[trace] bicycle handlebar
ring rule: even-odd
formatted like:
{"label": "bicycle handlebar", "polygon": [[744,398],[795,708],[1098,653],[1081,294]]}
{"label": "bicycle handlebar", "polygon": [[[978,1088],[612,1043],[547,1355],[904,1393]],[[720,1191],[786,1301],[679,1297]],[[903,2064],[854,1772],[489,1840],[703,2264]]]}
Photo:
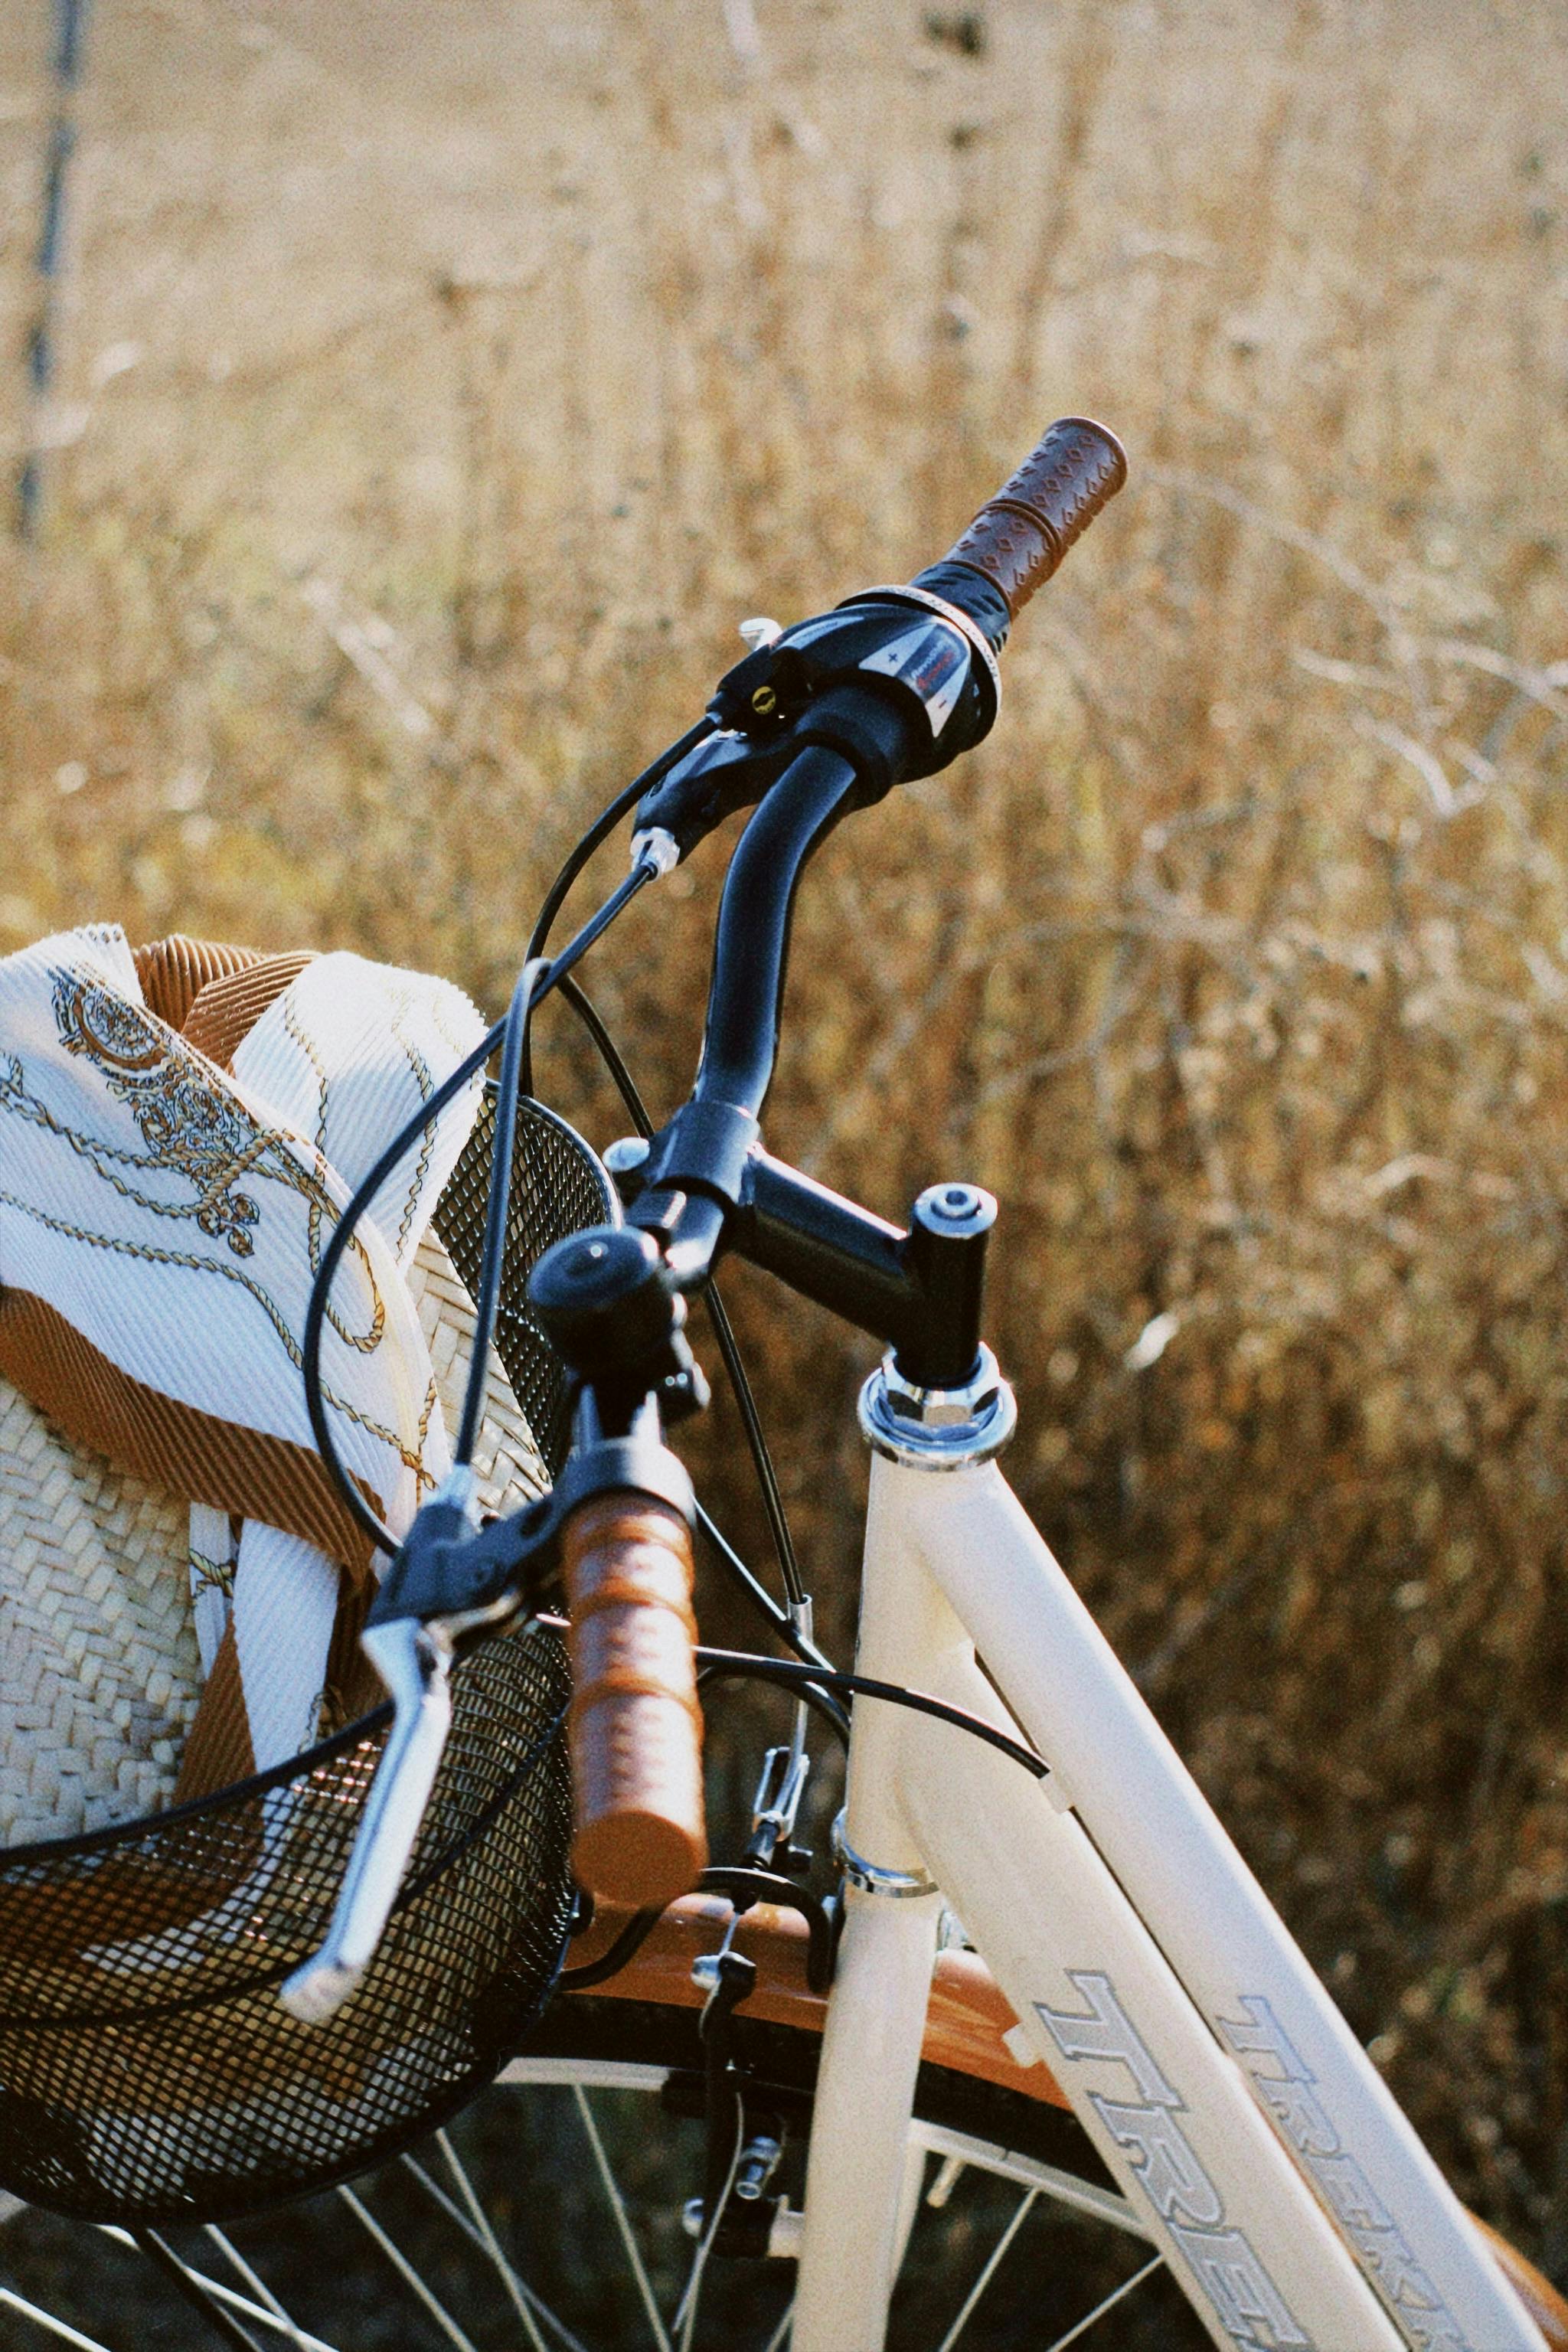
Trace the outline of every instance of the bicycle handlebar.
{"label": "bicycle handlebar", "polygon": [[[681,1293],[704,1285],[750,1192],[759,1115],[773,1071],[794,891],[810,855],[840,817],[906,780],[934,773],[986,734],[997,709],[995,654],[1018,612],[1127,478],[1121,446],[1102,426],[1076,416],[1058,422],[942,559],[905,588],[875,589],[763,644],[721,682],[704,722],[640,782],[638,869],[664,871],[735,809],[762,801],[732,862],[722,897],[703,1058],[694,1095],[653,1142],[632,1219],[649,1238],[641,1254],[610,1228],[545,1253],[530,1278],[530,1300],[584,1388],[583,1406],[618,1394],[621,1422],[645,1405],[700,1402],[699,1375],[678,1346]],[[665,1904],[694,1881],[705,1860],[689,1531],[660,1465],[676,1462],[653,1438],[646,1456],[576,1497],[557,1530],[571,1606],[576,1691],[572,1712],[578,1876],[596,1893],[640,1907]],[[291,1978],[283,1998],[300,2016],[330,2016],[368,1966],[416,1834],[444,1736],[444,1652],[425,1638],[429,1625],[451,1643],[510,1623],[526,1590],[527,1514],[471,1533],[458,1502],[437,1496],[398,1551],[409,1591],[377,1603],[378,1633],[402,1675],[392,1741],[408,1750],[405,1768],[380,1770],[326,1948]],[[921,1252],[880,1225],[848,1251],[868,1323],[921,1341],[918,1317],[954,1287],[922,1276]],[[831,1261],[852,1205],[816,1195],[774,1202],[804,1215],[800,1250],[769,1253],[781,1273]],[[959,1280],[944,1353],[912,1374],[925,1384],[970,1361],[979,1307],[978,1257]],[[647,1303],[648,1259],[669,1312],[649,1337],[647,1316],[621,1315],[621,1288]],[[600,1298],[591,1278],[602,1259],[621,1287]],[[581,1276],[595,1293],[585,1322],[573,1286]],[[979,1194],[964,1223],[984,1239]]]}
{"label": "bicycle handlebar", "polygon": [[[1053,423],[1029,457],[982,509],[932,573],[958,565],[977,573],[1001,593],[1012,619],[1059,566],[1068,551],[1127,480],[1126,455],[1115,436],[1091,419],[1070,417]],[[916,585],[932,577],[923,572]]]}

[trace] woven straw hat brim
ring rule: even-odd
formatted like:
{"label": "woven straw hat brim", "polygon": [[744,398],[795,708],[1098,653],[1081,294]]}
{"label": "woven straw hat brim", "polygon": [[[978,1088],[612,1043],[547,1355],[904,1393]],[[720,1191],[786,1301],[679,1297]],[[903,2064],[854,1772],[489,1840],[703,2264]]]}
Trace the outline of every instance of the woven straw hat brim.
{"label": "woven straw hat brim", "polygon": [[[68,1835],[153,1813],[173,1801],[185,1738],[204,1690],[190,1593],[189,1504],[71,1443],[11,1384],[0,1380],[0,1846]],[[406,1273],[449,1431],[456,1432],[471,1354],[474,1307],[440,1241],[427,1230]],[[548,1473],[500,1362],[492,1357],[475,1463],[486,1510],[510,1508],[549,1486]]]}
{"label": "woven straw hat brim", "polygon": [[16,1389],[0,1381],[0,1839],[9,1844],[102,1826],[158,1807],[172,1790],[183,1741],[199,1703],[202,1680],[188,1591],[188,1506],[67,1441]]}

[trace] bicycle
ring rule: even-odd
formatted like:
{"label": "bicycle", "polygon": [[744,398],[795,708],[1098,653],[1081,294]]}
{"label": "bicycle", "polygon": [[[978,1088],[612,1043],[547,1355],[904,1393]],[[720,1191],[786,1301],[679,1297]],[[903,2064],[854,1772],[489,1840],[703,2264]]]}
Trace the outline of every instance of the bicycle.
{"label": "bicycle", "polygon": [[[994,723],[1009,625],[1125,478],[1115,438],[1081,418],[1060,422],[937,566],[784,631],[761,622],[698,725],[610,804],[549,894],[508,1014],[379,1157],[325,1249],[304,1339],[312,1425],[329,1465],[339,1449],[319,1374],[328,1294],[359,1214],[444,1098],[500,1048],[489,1147],[461,1171],[467,1205],[445,1230],[476,1299],[473,1361],[452,1476],[399,1541],[340,1471],[342,1500],[389,1561],[364,1638],[392,1699],[377,1717],[236,1794],[251,1815],[327,1824],[251,1990],[287,2011],[266,2079],[282,2096],[314,2033],[374,2017],[393,1954],[429,1991],[461,1940],[436,1913],[473,1895],[431,1844],[455,1779],[481,1834],[559,1729],[572,1652],[573,1874],[588,1898],[566,1919],[554,1799],[542,1800],[513,1867],[551,1877],[529,1991],[419,2095],[421,2124],[458,2106],[501,2058],[498,2098],[569,2101],[630,2278],[623,2305],[572,2252],[580,2191],[526,2119],[504,2126],[560,2194],[542,2273],[531,2278],[478,2199],[472,2158],[503,2126],[483,2116],[440,2143],[447,2177],[405,2154],[402,2107],[316,2159],[327,2181],[372,2153],[409,2163],[420,2196],[488,2276],[502,2322],[530,2346],[643,2340],[691,2352],[723,2267],[723,2339],[811,2352],[878,2352],[903,2266],[917,2282],[895,2309],[900,2342],[983,2341],[1007,2252],[1037,2205],[1090,2221],[1137,2253],[1054,2332],[1056,2352],[1159,2283],[1154,2340],[1373,2352],[1512,2352],[1568,2343],[1568,2305],[1460,2209],[1001,1476],[1014,1400],[981,1336],[984,1256],[996,1203],[968,1183],[932,1185],[901,1231],[776,1161],[762,1146],[794,892],[814,849],[842,817],[970,749]],[[739,1255],[887,1345],[858,1403],[872,1465],[857,1670],[837,1672],[813,1640],[810,1603],[783,1540],[786,1602],[773,1602],[703,1516],[663,1431],[705,1401],[684,1318],[725,1255]],[[750,806],[722,894],[702,1061],[691,1097],[668,1124],[594,1157],[556,1121],[545,1139],[578,1173],[578,1226],[534,1255],[521,1237],[510,1170],[549,1121],[526,1097],[529,1016],[558,987],[595,1024],[571,970],[628,900]],[[481,1524],[469,1463],[489,1340],[520,1367],[543,1333],[568,1405],[543,1498]],[[226,2341],[319,2345],[216,2221],[220,2273],[178,2254],[163,2225],[205,2210],[189,2177],[160,2179],[185,2079],[141,2178],[142,2249]],[[699,1688],[743,1674],[794,1695],[792,1738],[767,1754],[742,1856],[710,1864],[702,1811]],[[917,2212],[947,2204],[967,2172],[1016,2192],[960,2298],[931,2311]],[[703,1651],[690,1612],[694,1530],[710,1538],[793,1658]],[[815,1721],[843,1740],[852,1723],[835,1897],[813,1894],[795,1844]],[[549,930],[587,855],[635,810],[630,875],[559,956],[545,956]],[[685,2145],[671,2161],[621,2129],[621,2153],[659,2210],[635,2226],[589,2092],[637,2098]],[[346,2185],[348,2206],[448,2342],[471,2346],[472,2300],[458,2314]],[[72,2150],[42,2200],[102,2221],[101,2189],[62,2187]],[[340,2065],[331,2095],[358,2116],[372,2060]],[[26,2294],[0,2288],[0,2305],[92,2347]],[[472,2009],[518,1968],[506,1929]],[[541,2021],[517,2027],[549,1983],[569,1928],[568,1961]],[[89,1870],[111,1836],[45,1860]]]}

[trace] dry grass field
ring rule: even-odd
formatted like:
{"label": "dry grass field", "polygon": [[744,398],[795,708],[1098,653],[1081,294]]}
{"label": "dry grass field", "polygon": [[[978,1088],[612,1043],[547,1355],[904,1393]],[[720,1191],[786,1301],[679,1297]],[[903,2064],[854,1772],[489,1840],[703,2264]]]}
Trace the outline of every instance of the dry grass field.
{"label": "dry grass field", "polygon": [[[1001,1196],[994,1337],[1025,1399],[1013,1476],[1464,2195],[1568,2283],[1568,14],[1542,0],[988,0],[972,10],[844,0],[100,0],[83,84],[57,397],[30,417],[20,396],[47,92],[43,0],[0,15],[1,443],[48,442],[41,534],[0,556],[0,949],[91,916],[276,944],[347,945],[447,970],[499,1010],[542,886],[587,815],[699,709],[746,613],[793,616],[931,560],[1054,415],[1101,415],[1128,443],[1132,485],[1018,629],[993,741],[835,836],[803,896],[771,1146],[891,1215],[936,1176],[972,1176]],[[825,1622],[846,1644],[861,1458],[845,1415],[868,1350],[735,1276]],[[633,909],[592,984],[657,1105],[675,1102],[693,1064],[719,844]],[[602,1143],[624,1123],[555,1015],[543,1066],[555,1097]],[[728,1519],[763,1549],[726,1408],[694,1442]]]}

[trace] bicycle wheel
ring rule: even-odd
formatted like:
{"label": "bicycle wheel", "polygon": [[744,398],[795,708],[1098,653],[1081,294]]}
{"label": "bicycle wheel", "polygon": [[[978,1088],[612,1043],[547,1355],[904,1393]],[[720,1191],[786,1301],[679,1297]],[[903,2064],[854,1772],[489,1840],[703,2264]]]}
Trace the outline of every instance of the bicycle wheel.
{"label": "bicycle wheel", "polygon": [[[699,1899],[676,1907],[636,1960],[601,1990],[559,1996],[491,2089],[446,2132],[349,2188],[239,2224],[161,2232],[162,2248],[207,2284],[182,2285],[124,2234],[22,2208],[0,2224],[0,2346],[57,2341],[120,2352],[227,2341],[358,2352],[524,2345],[554,2352],[784,2347],[795,2272],[788,2256],[702,2259],[684,2209],[701,2191],[704,2149],[699,1994],[689,1979],[691,1953],[722,1940],[728,1906]],[[909,2231],[889,2344],[930,2352],[1046,2352],[1106,2300],[1094,2341],[1139,2352],[1203,2344],[1205,2336],[1041,2067],[1026,2091],[990,2078],[1012,2065],[995,2038],[1005,2012],[972,1955],[943,1955],[927,2051],[952,2063],[923,2064],[910,2135]],[[733,2056],[749,2079],[748,2115],[777,2116],[784,2151],[770,2190],[786,2200],[773,2237],[787,2242],[800,2197],[824,2004],[805,1989],[804,1937],[792,1921],[756,1911],[735,1941],[760,1963],[757,1995],[734,2018]],[[216,2309],[205,2322],[191,2299],[205,2291]]]}
{"label": "bicycle wheel", "polygon": [[[702,2184],[700,1994],[689,1980],[691,1955],[723,1939],[728,1906],[697,1897],[675,1907],[634,1960],[600,1989],[558,1996],[499,2079],[448,2130],[351,2187],[226,2229],[168,2231],[163,2247],[206,2285],[181,2284],[124,2236],[21,2208],[0,2221],[0,2346],[25,2352],[53,2338],[97,2352],[247,2343],[312,2352],[490,2352],[522,2345],[533,2352],[784,2352],[795,2273],[787,2256],[700,2261],[684,2210]],[[947,1953],[940,1960],[910,2137],[909,2231],[891,2315],[889,2352],[1060,2352],[1087,2337],[1094,2352],[1194,2352],[1208,2340],[1043,2068],[1016,2068],[999,2039],[1011,2014],[973,1954]],[[773,2236],[787,2242],[801,2189],[824,2002],[806,1988],[803,1934],[795,1921],[760,1909],[748,1916],[735,1944],[758,1961],[757,1992],[734,2016],[733,2055],[749,2081],[749,2112],[778,2115],[786,2147],[772,2188],[787,2200]],[[1510,2259],[1554,2351],[1568,2345],[1568,2315],[1516,2255]],[[217,2308],[204,2321],[190,2298],[204,2290]]]}

